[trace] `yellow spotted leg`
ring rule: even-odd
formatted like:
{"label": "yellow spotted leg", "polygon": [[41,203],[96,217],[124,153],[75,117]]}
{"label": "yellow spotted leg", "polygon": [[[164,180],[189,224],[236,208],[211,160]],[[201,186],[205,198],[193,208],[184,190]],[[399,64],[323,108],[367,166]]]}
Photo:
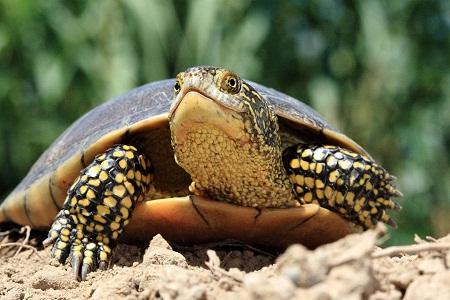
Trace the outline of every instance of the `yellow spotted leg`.
{"label": "yellow spotted leg", "polygon": [[78,280],[85,280],[88,273],[98,268],[103,270],[107,268],[110,260],[112,250],[124,228],[128,223],[136,203],[142,200],[152,181],[152,166],[146,157],[138,152],[135,147],[126,145],[117,145],[102,154],[97,156],[91,164],[81,171],[80,175],[74,182],[68,191],[62,210],[57,214],[51,228],[47,239],[43,242],[45,246],[53,244],[51,255],[63,263],[69,258],[74,273]]}
{"label": "yellow spotted leg", "polygon": [[286,148],[283,153],[283,162],[294,188],[294,192],[301,203],[314,203],[338,213],[346,219],[364,229],[373,228],[379,220],[396,228],[396,222],[386,213],[387,208],[397,210],[401,207],[391,199],[402,194],[396,189],[393,183],[394,179],[386,170],[367,157],[336,146],[312,145],[300,144]]}

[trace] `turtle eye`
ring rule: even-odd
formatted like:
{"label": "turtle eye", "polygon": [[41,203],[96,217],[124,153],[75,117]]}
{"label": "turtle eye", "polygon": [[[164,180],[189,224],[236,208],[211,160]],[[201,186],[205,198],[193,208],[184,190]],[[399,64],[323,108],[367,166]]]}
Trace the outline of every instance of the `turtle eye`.
{"label": "turtle eye", "polygon": [[181,86],[178,79],[177,79],[175,84],[174,86],[174,90],[175,94],[178,94],[180,92],[181,88]]}
{"label": "turtle eye", "polygon": [[230,72],[226,74],[223,77],[221,87],[222,85],[222,89],[230,93],[235,94],[239,92],[241,86],[241,82],[239,77],[236,75]]}

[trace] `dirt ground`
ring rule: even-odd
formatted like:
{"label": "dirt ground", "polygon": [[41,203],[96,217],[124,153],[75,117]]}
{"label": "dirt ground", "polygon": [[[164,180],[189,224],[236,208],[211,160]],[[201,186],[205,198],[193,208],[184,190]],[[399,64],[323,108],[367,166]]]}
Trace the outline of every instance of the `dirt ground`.
{"label": "dirt ground", "polygon": [[[348,236],[334,243],[323,246],[311,251],[299,245],[293,245],[278,257],[252,248],[240,245],[226,245],[181,249],[170,245],[160,236],[155,236],[148,247],[142,247],[120,244],[116,250],[111,268],[107,271],[90,273],[86,282],[79,282],[74,279],[69,266],[50,263],[50,250],[38,246],[36,252],[30,245],[38,245],[43,237],[33,232],[27,241],[25,228],[20,232],[16,229],[0,232],[0,299],[199,299],[371,299],[450,299],[450,235],[438,240],[414,238],[417,244],[383,249],[376,246],[384,234],[383,226],[373,230]],[[12,241],[28,245],[20,249]]]}

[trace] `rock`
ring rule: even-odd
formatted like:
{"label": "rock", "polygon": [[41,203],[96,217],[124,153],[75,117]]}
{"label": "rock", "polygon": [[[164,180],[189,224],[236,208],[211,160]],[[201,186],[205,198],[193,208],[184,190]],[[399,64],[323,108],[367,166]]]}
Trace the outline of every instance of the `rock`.
{"label": "rock", "polygon": [[447,271],[434,274],[435,275],[424,275],[419,277],[412,282],[406,291],[404,298],[404,300],[413,300],[417,299],[426,300],[446,300],[450,299],[450,270]]}

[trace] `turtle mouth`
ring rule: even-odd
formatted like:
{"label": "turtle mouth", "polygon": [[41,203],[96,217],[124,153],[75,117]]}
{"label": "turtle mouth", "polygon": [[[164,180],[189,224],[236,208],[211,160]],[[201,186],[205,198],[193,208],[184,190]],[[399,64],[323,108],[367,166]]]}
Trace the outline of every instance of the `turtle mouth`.
{"label": "turtle mouth", "polygon": [[187,95],[191,93],[196,93],[206,98],[210,101],[217,105],[235,112],[238,113],[245,113],[245,109],[237,104],[235,100],[229,99],[224,100],[219,98],[224,97],[220,94],[214,95],[210,95],[206,92],[200,89],[190,86],[184,86],[181,90],[175,99],[170,108],[169,113],[169,120],[172,118],[180,104]]}
{"label": "turtle mouth", "polygon": [[242,114],[212,99],[208,96],[197,90],[191,89],[175,100],[177,100],[171,108],[169,115],[169,121],[173,140],[176,144],[181,143],[193,132],[205,128],[213,128],[226,134],[230,139],[244,143],[250,142],[249,136],[245,128],[245,123]]}

